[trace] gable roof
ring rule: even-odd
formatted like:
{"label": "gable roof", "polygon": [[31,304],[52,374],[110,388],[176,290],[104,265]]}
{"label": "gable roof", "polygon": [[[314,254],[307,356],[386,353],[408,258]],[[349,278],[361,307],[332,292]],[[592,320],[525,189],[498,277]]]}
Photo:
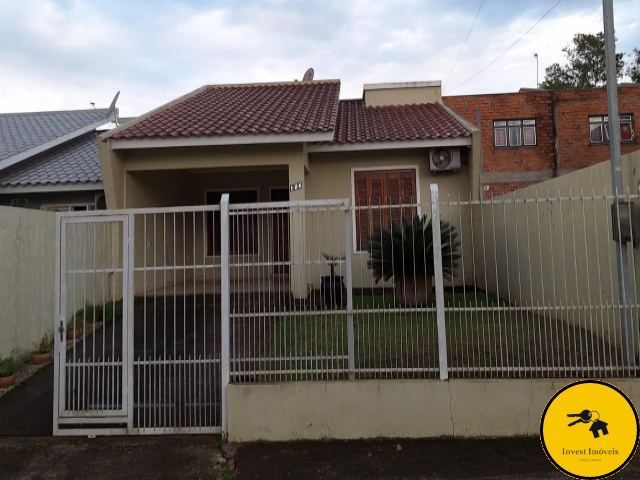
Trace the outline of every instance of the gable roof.
{"label": "gable roof", "polygon": [[104,120],[107,113],[106,109],[83,110],[51,112],[17,113],[0,114],[0,161],[4,160],[65,136],[96,123]]}
{"label": "gable roof", "polygon": [[206,86],[179,100],[142,117],[133,125],[105,134],[102,138],[125,139],[138,139],[230,136],[332,132],[335,128],[340,86],[339,80],[324,80],[320,81],[218,86]]}
{"label": "gable roof", "polygon": [[34,186],[41,185],[91,183],[97,183],[102,182],[101,169],[97,146],[97,137],[100,132],[93,131],[40,154],[0,172],[0,187]]}
{"label": "gable roof", "polygon": [[336,134],[331,144],[349,144],[374,142],[438,139],[448,139],[464,137],[471,137],[472,131],[468,128],[446,108],[441,103],[432,103],[371,107],[365,105],[363,99],[340,101],[337,115]]}

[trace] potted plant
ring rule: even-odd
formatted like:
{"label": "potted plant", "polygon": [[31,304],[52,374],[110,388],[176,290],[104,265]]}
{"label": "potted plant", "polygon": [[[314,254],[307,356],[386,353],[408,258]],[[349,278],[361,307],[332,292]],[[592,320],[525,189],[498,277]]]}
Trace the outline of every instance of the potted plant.
{"label": "potted plant", "polygon": [[0,388],[7,388],[14,385],[16,376],[16,368],[15,363],[12,357],[2,358],[0,356]]}
{"label": "potted plant", "polygon": [[68,323],[67,328],[67,332],[66,334],[67,340],[73,340],[81,338],[83,334],[83,330],[79,325],[77,321],[75,330],[73,327],[73,320]]}
{"label": "potted plant", "polygon": [[[425,215],[421,217],[417,215],[412,220],[402,219],[402,226],[391,225],[389,229],[377,227],[369,242],[369,257],[367,265],[373,272],[374,282],[394,280],[396,298],[405,306],[414,307],[426,305],[432,288],[432,279],[435,273],[434,264],[432,222]],[[450,280],[454,275],[461,257],[459,235],[455,227],[444,221],[440,221],[441,250],[443,277]]]}
{"label": "potted plant", "polygon": [[345,290],[343,276],[339,276],[335,275],[335,268],[340,261],[344,260],[344,257],[323,253],[323,257],[327,260],[330,268],[330,276],[321,276],[321,292],[324,302],[327,307],[332,307],[342,305],[343,298]]}
{"label": "potted plant", "polygon": [[39,365],[50,361],[52,356],[51,349],[52,342],[51,338],[48,333],[45,333],[41,339],[39,343],[34,344],[34,351],[31,357],[32,364]]}

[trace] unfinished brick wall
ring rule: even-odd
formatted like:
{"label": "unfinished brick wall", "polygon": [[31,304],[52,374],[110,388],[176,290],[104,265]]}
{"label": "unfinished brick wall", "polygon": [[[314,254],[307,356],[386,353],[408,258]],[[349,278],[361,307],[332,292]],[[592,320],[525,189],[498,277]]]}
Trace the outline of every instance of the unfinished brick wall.
{"label": "unfinished brick wall", "polygon": [[[610,159],[609,144],[591,144],[589,134],[589,116],[607,114],[606,88],[561,91],[555,92],[555,100],[557,115],[558,147],[559,169],[563,171],[586,167]],[[634,128],[637,132],[640,115],[640,86],[621,86],[618,90],[619,110],[620,114],[633,114]],[[633,142],[621,144],[622,155],[640,149],[637,138]]]}
{"label": "unfinished brick wall", "polygon": [[[499,94],[444,97],[443,102],[473,124],[477,126],[477,110],[480,110],[482,142],[483,172],[509,172],[532,171],[553,169],[554,161],[554,153],[551,117],[551,100],[548,92],[530,92],[519,94]],[[498,147],[494,146],[493,121],[503,119],[535,119],[538,133],[537,146],[506,147]]]}
{"label": "unfinished brick wall", "polygon": [[[591,144],[589,136],[589,115],[607,115],[606,88],[556,91],[523,90],[517,93],[456,96],[443,97],[443,102],[476,126],[480,118],[482,137],[482,157],[481,188],[484,198],[503,194],[579,168],[583,168],[609,159],[609,144]],[[494,146],[493,120],[525,119],[536,118],[537,136],[537,146],[499,147]],[[619,110],[621,114],[634,114],[634,129],[637,130],[640,117],[640,85],[626,85],[619,88]],[[622,154],[640,149],[637,139],[632,142],[622,144]],[[558,150],[557,155],[558,166],[556,171],[556,155],[554,143],[553,112],[555,105]]]}

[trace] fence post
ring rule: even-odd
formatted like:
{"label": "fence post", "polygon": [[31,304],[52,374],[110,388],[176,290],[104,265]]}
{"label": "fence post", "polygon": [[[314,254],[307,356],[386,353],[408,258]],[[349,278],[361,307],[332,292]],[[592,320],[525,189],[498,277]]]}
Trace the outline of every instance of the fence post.
{"label": "fence post", "polygon": [[348,366],[350,380],[355,380],[355,354],[354,339],[353,304],[353,282],[352,278],[351,231],[351,213],[349,200],[345,198],[345,203],[346,207],[345,212],[345,254],[346,278],[347,300],[347,312]]}
{"label": "fence post", "polygon": [[62,244],[62,231],[63,225],[61,213],[55,213],[55,276],[54,280],[55,296],[54,301],[55,309],[53,317],[54,319],[54,353],[53,358],[54,362],[54,371],[53,420],[53,436],[60,436],[58,419],[59,415],[60,381],[60,356],[66,351],[64,342],[65,336],[64,326],[66,321],[62,315],[62,293],[61,289],[62,269],[62,248],[67,246]]}
{"label": "fence post", "polygon": [[221,428],[223,435],[228,435],[227,414],[227,387],[229,383],[230,375],[230,285],[229,258],[229,194],[223,194],[220,203],[221,210],[220,215],[221,260]]}
{"label": "fence post", "polygon": [[438,184],[430,184],[431,196],[432,224],[433,249],[435,288],[437,316],[438,342],[440,380],[448,380],[447,346],[446,343],[446,330],[444,306],[443,274],[442,267],[441,239]]}

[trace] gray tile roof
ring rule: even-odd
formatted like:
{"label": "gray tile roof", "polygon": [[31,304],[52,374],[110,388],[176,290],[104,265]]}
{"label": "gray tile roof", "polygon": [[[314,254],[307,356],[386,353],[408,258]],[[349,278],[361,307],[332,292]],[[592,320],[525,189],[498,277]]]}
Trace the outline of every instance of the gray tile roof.
{"label": "gray tile roof", "polygon": [[105,118],[107,109],[91,109],[89,110],[61,111],[57,112],[17,113],[0,114],[0,161],[80,129]]}
{"label": "gray tile roof", "polygon": [[100,132],[93,131],[33,157],[5,170],[0,172],[0,187],[57,184],[93,183],[102,181],[100,164],[97,145],[97,137]]}

